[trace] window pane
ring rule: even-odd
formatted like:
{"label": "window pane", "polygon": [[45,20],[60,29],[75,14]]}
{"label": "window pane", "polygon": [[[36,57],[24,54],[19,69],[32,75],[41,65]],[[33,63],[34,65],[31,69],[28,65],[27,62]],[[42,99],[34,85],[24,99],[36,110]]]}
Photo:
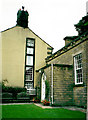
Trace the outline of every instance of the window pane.
{"label": "window pane", "polygon": [[33,78],[31,73],[30,75],[26,75],[26,81],[33,81]]}
{"label": "window pane", "polygon": [[25,75],[26,81],[33,81],[33,68],[31,67],[26,67],[26,77]]}
{"label": "window pane", "polygon": [[32,73],[33,69],[32,67],[26,67],[26,74],[28,74]]}
{"label": "window pane", "polygon": [[27,48],[27,54],[33,54],[33,48]]}
{"label": "window pane", "polygon": [[78,84],[83,83],[82,69],[82,54],[79,54],[74,57],[74,61],[75,73],[75,83]]}
{"label": "window pane", "polygon": [[33,67],[33,56],[27,56],[26,65],[32,65]]}
{"label": "window pane", "polygon": [[34,44],[34,40],[28,40],[27,42],[27,46],[32,46],[33,48]]}
{"label": "window pane", "polygon": [[82,69],[78,69],[80,70],[76,70],[77,78],[77,83],[83,82],[82,81]]}
{"label": "window pane", "polygon": [[26,82],[25,87],[28,89],[33,89],[33,83],[29,82]]}
{"label": "window pane", "polygon": [[76,56],[75,55],[75,59],[76,69],[83,67],[82,66],[82,55],[80,54]]}

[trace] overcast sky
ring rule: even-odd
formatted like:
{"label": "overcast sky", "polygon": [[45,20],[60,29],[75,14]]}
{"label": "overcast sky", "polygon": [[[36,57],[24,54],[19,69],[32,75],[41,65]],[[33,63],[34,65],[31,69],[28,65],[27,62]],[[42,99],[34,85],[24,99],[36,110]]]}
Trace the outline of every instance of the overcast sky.
{"label": "overcast sky", "polygon": [[0,31],[7,29],[16,25],[17,15],[17,11],[23,6],[25,6],[25,11],[26,9],[29,13],[29,25],[28,25],[31,30],[32,30],[45,41],[51,45],[53,48],[54,46],[54,52],[63,47],[64,46],[64,42],[63,38],[67,36],[70,36],[77,35],[77,33],[75,29],[74,24],[78,23],[78,22],[82,17],[86,15],[86,4],[87,0],[1,0],[0,7],[1,11],[0,9]]}

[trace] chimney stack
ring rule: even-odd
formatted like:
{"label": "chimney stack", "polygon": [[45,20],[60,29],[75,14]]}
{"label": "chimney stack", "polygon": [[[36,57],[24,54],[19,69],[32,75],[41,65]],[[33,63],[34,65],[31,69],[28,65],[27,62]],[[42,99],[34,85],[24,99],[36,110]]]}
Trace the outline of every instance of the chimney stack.
{"label": "chimney stack", "polygon": [[27,11],[24,11],[24,6],[22,6],[22,10],[20,9],[18,10],[17,15],[17,25],[22,27],[27,28],[28,26],[28,17],[29,15]]}

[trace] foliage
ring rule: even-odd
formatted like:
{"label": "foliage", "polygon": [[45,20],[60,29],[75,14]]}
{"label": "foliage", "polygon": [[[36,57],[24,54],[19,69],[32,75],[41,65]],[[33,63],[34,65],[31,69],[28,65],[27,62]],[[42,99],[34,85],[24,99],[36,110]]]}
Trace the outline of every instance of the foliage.
{"label": "foliage", "polygon": [[37,87],[35,88],[37,92],[37,96],[33,99],[36,101],[37,99],[40,103],[41,97],[41,91],[40,87],[35,86]]}
{"label": "foliage", "polygon": [[11,93],[5,92],[7,93],[2,93],[2,98],[12,98],[12,93]]}
{"label": "foliage", "polygon": [[25,93],[26,92],[22,92],[17,94],[17,98],[28,97],[29,97],[29,94]]}
{"label": "foliage", "polygon": [[2,93],[2,103],[16,103],[20,102],[21,104],[21,102],[25,103],[26,102],[30,102],[30,98],[29,94],[28,94],[24,92],[18,93],[17,96],[13,96],[13,95],[14,94],[10,93],[6,92],[8,93]]}
{"label": "foliage", "polygon": [[5,92],[12,93],[14,98],[16,98],[17,94],[18,93],[22,92],[26,92],[26,88],[16,87],[4,86],[4,84],[2,84],[2,92],[4,93]]}
{"label": "foliage", "polygon": [[35,103],[40,103],[40,99],[38,97],[34,97],[36,98],[33,98]]}
{"label": "foliage", "polygon": [[4,86],[3,84],[2,88],[2,92],[3,92],[16,93],[14,92],[18,93],[22,92],[26,92],[26,88],[16,87]]}
{"label": "foliage", "polygon": [[2,82],[2,86],[3,84],[5,86],[8,82],[7,78],[6,80],[5,78]]}
{"label": "foliage", "polygon": [[75,25],[76,29],[80,35],[87,31],[88,27],[88,13],[86,16],[82,17],[82,19],[76,24]]}
{"label": "foliage", "polygon": [[45,93],[46,91],[45,96],[47,99],[48,97],[50,88],[49,83],[49,81],[47,79],[45,82],[46,88]]}
{"label": "foliage", "polygon": [[[35,101],[36,102],[40,102],[41,100],[41,88],[40,87],[36,87],[37,95],[38,96],[34,99]],[[49,85],[49,81],[47,80],[45,80],[46,89],[45,90],[45,95],[46,99],[48,99],[50,87]]]}
{"label": "foliage", "polygon": [[44,100],[42,101],[43,105],[47,105],[45,106],[50,105],[50,102],[48,100]]}

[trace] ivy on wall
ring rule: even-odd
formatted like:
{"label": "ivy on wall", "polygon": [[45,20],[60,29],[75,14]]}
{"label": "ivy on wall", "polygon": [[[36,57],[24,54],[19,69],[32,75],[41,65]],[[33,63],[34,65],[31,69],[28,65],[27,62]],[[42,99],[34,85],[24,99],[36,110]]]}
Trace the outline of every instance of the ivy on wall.
{"label": "ivy on wall", "polygon": [[46,89],[45,90],[45,98],[48,98],[49,94],[50,86],[49,85],[49,81],[47,79],[45,82]]}

